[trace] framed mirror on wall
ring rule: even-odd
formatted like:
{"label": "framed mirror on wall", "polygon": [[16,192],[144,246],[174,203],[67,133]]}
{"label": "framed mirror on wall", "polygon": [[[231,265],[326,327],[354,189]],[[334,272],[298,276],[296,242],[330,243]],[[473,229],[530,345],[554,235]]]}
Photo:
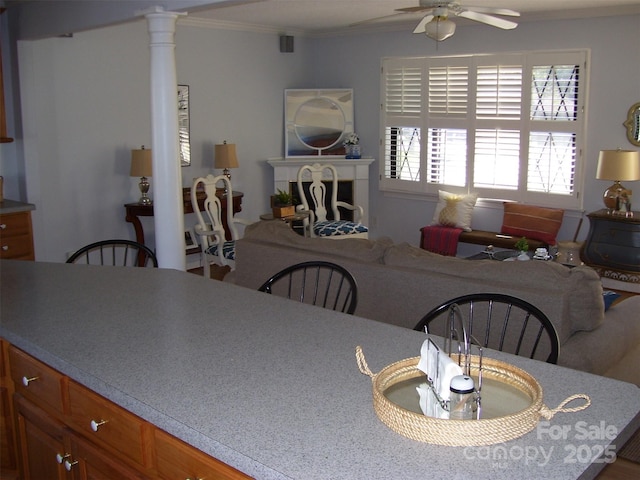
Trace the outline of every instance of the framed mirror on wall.
{"label": "framed mirror on wall", "polygon": [[324,156],[342,156],[346,153],[342,142],[348,134],[354,131],[353,98],[353,89],[286,89],[285,94],[285,157]]}
{"label": "framed mirror on wall", "polygon": [[627,137],[630,143],[636,146],[640,146],[640,102],[631,106],[628,112],[627,119],[623,124],[627,130]]}
{"label": "framed mirror on wall", "polygon": [[189,107],[189,85],[178,85],[178,89],[177,93],[178,99],[178,125],[179,143],[180,165],[183,166],[190,166],[191,162],[190,153],[190,130]]}

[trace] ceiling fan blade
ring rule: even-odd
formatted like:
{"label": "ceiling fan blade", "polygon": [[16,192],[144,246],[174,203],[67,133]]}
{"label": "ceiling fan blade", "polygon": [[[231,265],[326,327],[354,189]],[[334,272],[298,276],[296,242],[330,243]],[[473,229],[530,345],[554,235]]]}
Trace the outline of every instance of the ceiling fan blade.
{"label": "ceiling fan blade", "polygon": [[380,17],[377,17],[364,20],[352,23],[348,25],[349,27],[368,24],[393,18],[405,14],[401,12]]}
{"label": "ceiling fan blade", "polygon": [[514,16],[519,17],[520,13],[516,11],[508,9],[487,7],[477,7],[475,6],[471,7],[463,5],[458,6],[463,10],[472,11],[489,14],[507,16]]}
{"label": "ceiling fan blade", "polygon": [[433,8],[435,7],[431,6],[416,6],[414,7],[407,7],[403,8],[395,9],[395,11],[405,13],[414,13],[432,9]]}
{"label": "ceiling fan blade", "polygon": [[486,14],[472,11],[463,11],[457,14],[458,16],[489,25],[506,30],[513,29],[518,25],[517,23],[512,21],[503,19]]}
{"label": "ceiling fan blade", "polygon": [[417,34],[421,33],[425,33],[426,29],[426,24],[431,21],[434,17],[434,15],[433,14],[429,14],[422,18],[422,19],[418,24],[412,33]]}

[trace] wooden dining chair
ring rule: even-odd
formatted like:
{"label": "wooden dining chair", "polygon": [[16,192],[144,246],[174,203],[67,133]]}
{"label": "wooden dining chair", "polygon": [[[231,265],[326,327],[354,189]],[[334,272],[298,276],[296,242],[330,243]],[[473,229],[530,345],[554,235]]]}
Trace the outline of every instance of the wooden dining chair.
{"label": "wooden dining chair", "polygon": [[483,347],[546,361],[553,364],[557,363],[559,352],[559,340],[557,332],[550,320],[540,309],[521,299],[509,295],[494,293],[478,293],[458,297],[445,302],[428,312],[413,329],[445,337],[450,336],[447,327],[450,316],[460,314],[468,335],[473,335]]}
{"label": "wooden dining chair", "polygon": [[66,263],[117,266],[142,267],[158,267],[158,262],[155,253],[148,247],[135,241],[123,239],[111,239],[96,242],[85,246],[73,253],[66,261]]}
{"label": "wooden dining chair", "polygon": [[304,303],[315,305],[349,314],[353,314],[357,306],[358,292],[356,281],[350,272],[340,265],[324,261],[310,261],[289,266],[269,278],[258,290],[265,293],[274,294]]}

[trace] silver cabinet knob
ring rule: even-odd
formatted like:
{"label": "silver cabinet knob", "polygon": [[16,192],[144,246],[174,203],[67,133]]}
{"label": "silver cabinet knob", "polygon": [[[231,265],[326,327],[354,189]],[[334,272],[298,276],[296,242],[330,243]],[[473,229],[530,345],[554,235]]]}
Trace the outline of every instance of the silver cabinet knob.
{"label": "silver cabinet knob", "polygon": [[58,464],[62,464],[65,460],[71,457],[71,455],[67,453],[62,453],[64,454],[59,453],[57,454],[56,455],[56,460]]}
{"label": "silver cabinet knob", "polygon": [[106,420],[94,421],[96,420],[91,420],[90,424],[91,428],[94,432],[97,432],[100,426],[107,423],[107,421]]}
{"label": "silver cabinet knob", "polygon": [[35,376],[33,377],[29,377],[23,376],[22,378],[22,382],[25,387],[28,387],[31,382],[36,380],[40,377]]}

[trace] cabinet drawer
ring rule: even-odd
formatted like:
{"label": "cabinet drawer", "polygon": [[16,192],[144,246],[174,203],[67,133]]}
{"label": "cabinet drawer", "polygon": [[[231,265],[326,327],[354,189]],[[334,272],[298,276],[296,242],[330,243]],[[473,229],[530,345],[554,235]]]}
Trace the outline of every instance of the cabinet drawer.
{"label": "cabinet drawer", "polygon": [[161,430],[156,430],[155,435],[157,466],[158,473],[162,479],[168,480],[190,478],[228,480],[238,480],[251,478],[230,466],[214,458],[209,456]]}
{"label": "cabinet drawer", "polygon": [[12,236],[27,235],[31,235],[31,229],[30,212],[20,212],[16,213],[4,214],[0,215],[0,237],[4,238]]}
{"label": "cabinet drawer", "polygon": [[34,260],[33,235],[32,236],[31,218],[30,211],[0,215],[0,259],[11,259]]}
{"label": "cabinet drawer", "polygon": [[63,390],[67,382],[66,378],[58,372],[20,350],[10,345],[9,352],[11,376],[14,383],[15,389],[37,405],[44,407],[47,406],[58,412],[63,413]]}
{"label": "cabinet drawer", "polygon": [[0,259],[22,259],[31,257],[33,251],[31,241],[31,236],[27,235],[21,235],[23,236],[2,237],[0,241]]}
{"label": "cabinet drawer", "polygon": [[150,427],[141,419],[113,404],[108,400],[71,381],[69,387],[69,400],[71,420],[78,432],[82,433],[92,441],[101,442],[116,450],[140,465],[148,466],[150,456],[143,447],[143,430]]}

